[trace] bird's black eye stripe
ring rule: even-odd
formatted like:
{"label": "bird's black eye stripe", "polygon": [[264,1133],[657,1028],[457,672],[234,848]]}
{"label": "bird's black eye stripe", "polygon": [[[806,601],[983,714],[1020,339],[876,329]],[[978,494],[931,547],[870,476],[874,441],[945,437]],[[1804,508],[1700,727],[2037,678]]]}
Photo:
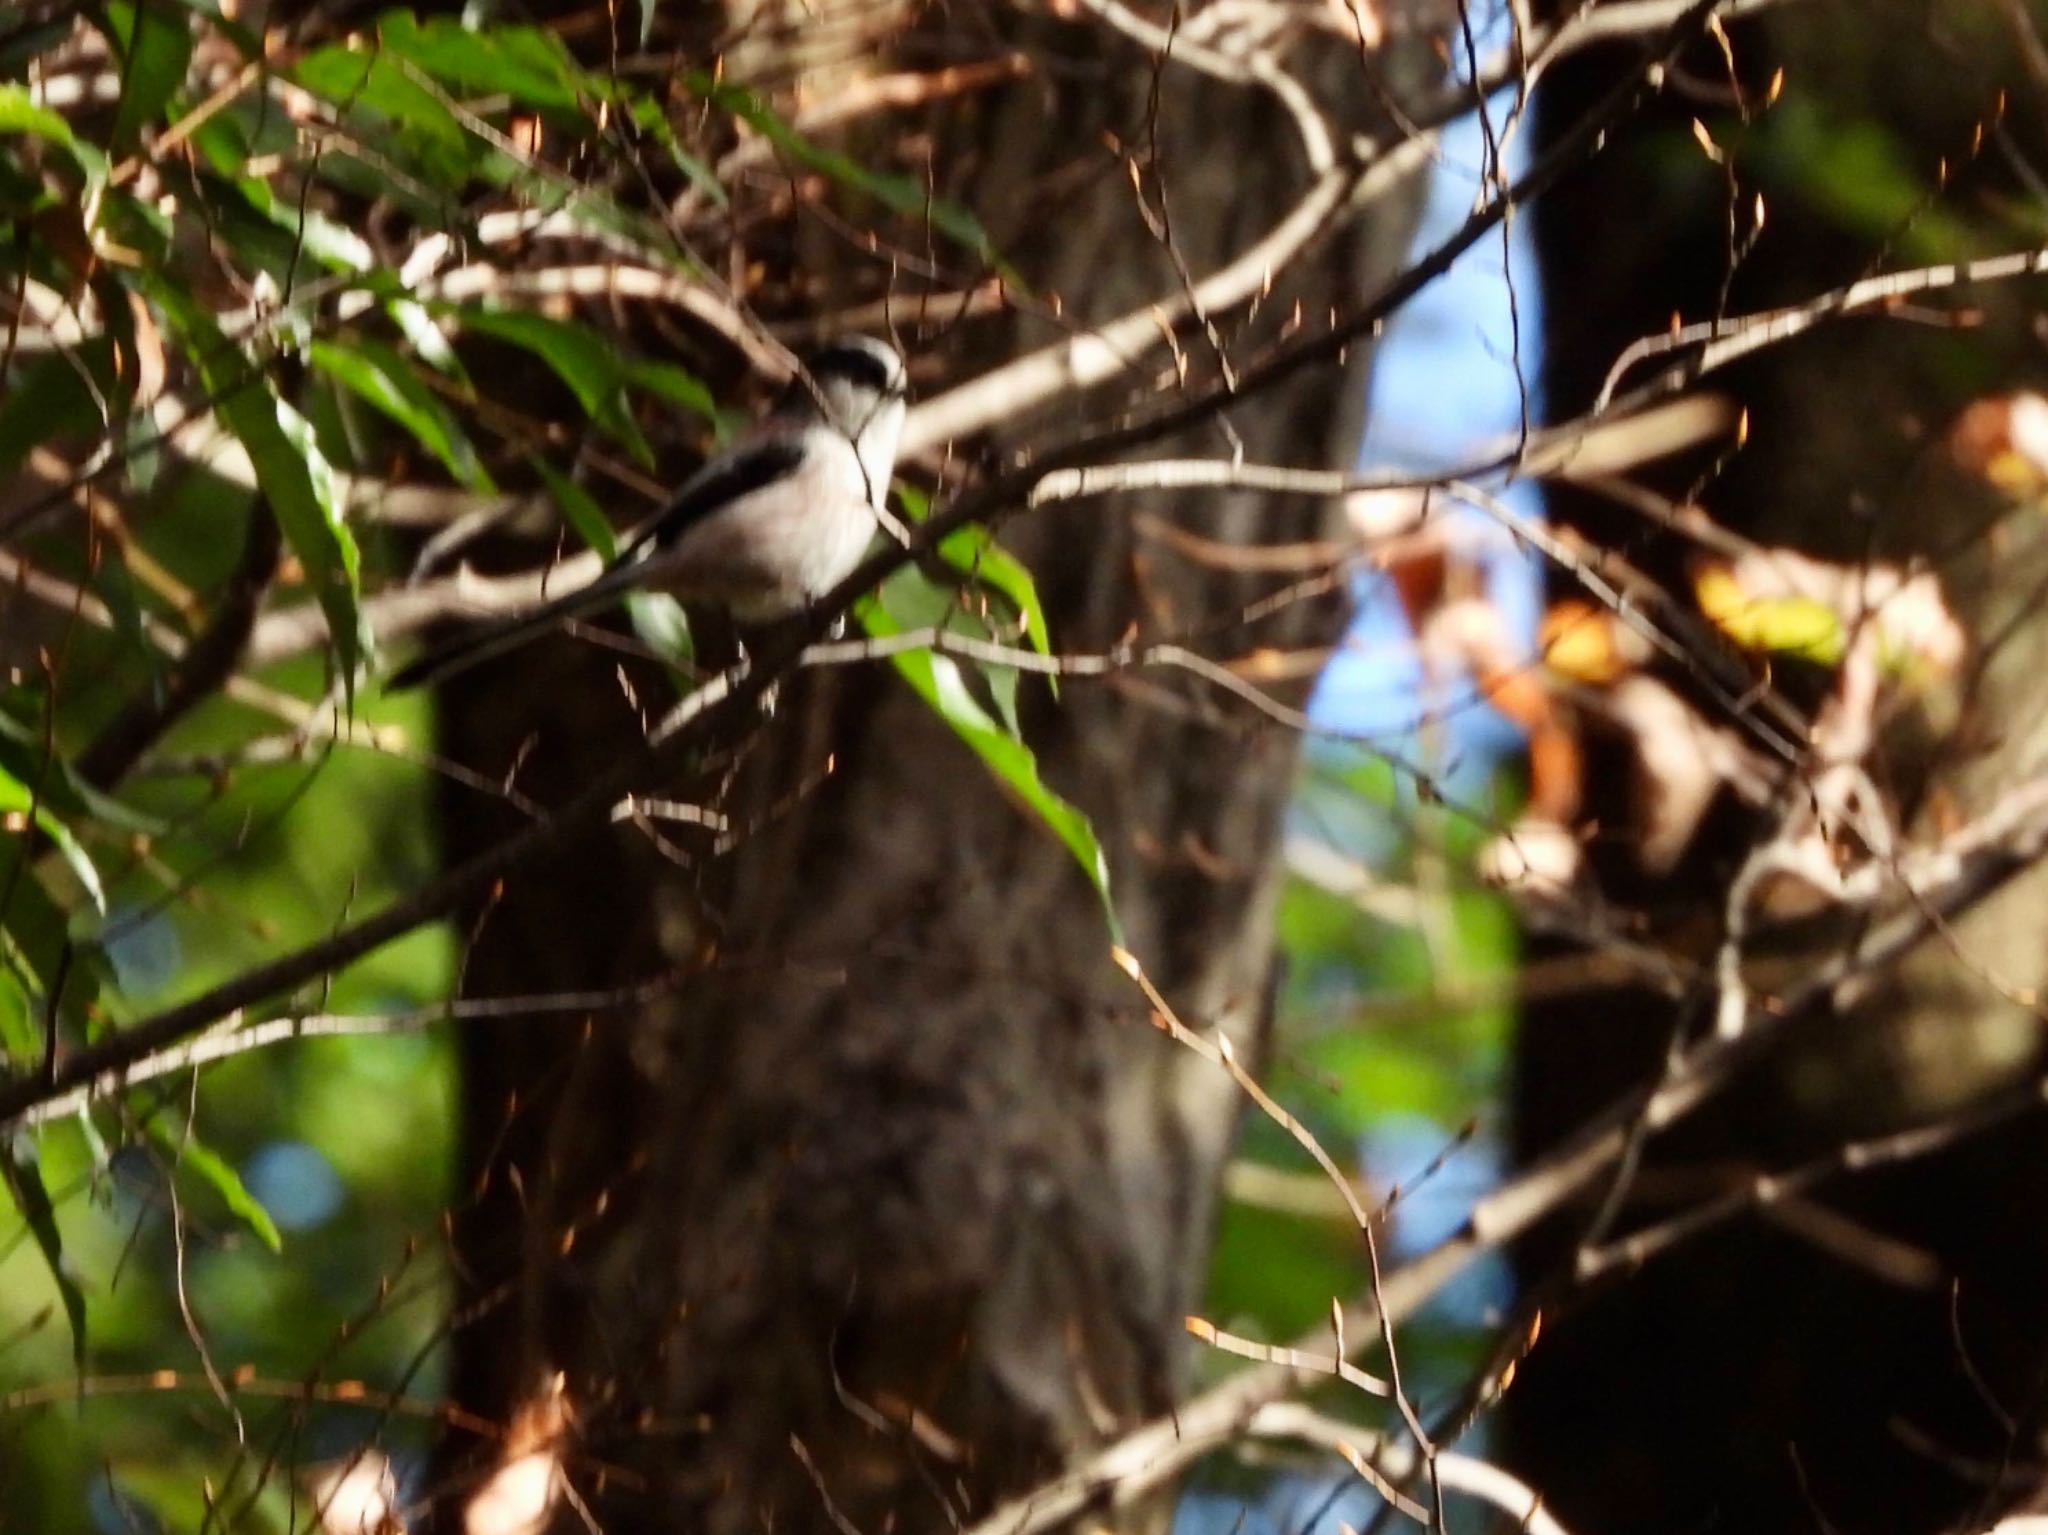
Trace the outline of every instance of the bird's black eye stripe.
{"label": "bird's black eye stripe", "polygon": [[836,378],[869,388],[878,394],[901,392],[895,369],[885,359],[866,349],[848,346],[825,348],[809,358],[808,369],[817,379]]}

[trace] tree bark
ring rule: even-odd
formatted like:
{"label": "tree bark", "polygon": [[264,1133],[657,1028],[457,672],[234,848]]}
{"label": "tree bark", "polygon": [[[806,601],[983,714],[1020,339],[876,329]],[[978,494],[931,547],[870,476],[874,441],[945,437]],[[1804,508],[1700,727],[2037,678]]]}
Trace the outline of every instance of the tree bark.
{"label": "tree bark", "polygon": [[[466,1145],[478,1193],[458,1224],[466,1303],[455,1339],[454,1396],[500,1418],[561,1371],[576,1430],[571,1479],[608,1530],[944,1529],[1031,1485],[1078,1450],[1172,1404],[1182,1379],[1182,1321],[1200,1297],[1217,1183],[1239,1110],[1228,1078],[1165,1039],[1111,956],[1104,912],[1074,859],[898,680],[874,668],[794,679],[762,735],[678,794],[715,800],[744,832],[729,857],[675,829],[680,865],[623,832],[508,884],[480,918],[464,981],[479,996],[612,985],[671,966],[687,973],[676,990],[564,1038],[477,1032],[465,1053]],[[958,9],[899,40],[904,58],[1025,51],[1027,79],[927,111],[939,189],[969,203],[1038,301],[912,341],[913,375],[928,390],[1181,290],[1180,269],[1135,202],[1122,149],[1151,158],[1145,192],[1197,277],[1240,252],[1291,208],[1309,183],[1292,124],[1263,91],[1158,61],[1107,29]],[[1204,688],[1136,673],[1112,682],[1025,686],[1024,729],[1048,783],[1088,813],[1104,845],[1124,940],[1187,1020],[1258,1056],[1269,1006],[1279,823],[1295,771],[1296,739]],[[1003,536],[1034,573],[1059,649],[1086,652],[1129,634],[1196,636],[1206,654],[1330,644],[1341,630],[1342,596],[1288,605],[1252,624],[1238,614],[1281,583],[1203,564],[1143,531],[1147,515],[1228,543],[1292,542],[1335,531],[1331,504],[1204,492],[1084,504],[1018,519]],[[497,772],[533,743],[520,780],[539,799],[584,775],[639,728],[601,661],[554,643],[457,686],[445,701],[443,750]],[[1417,201],[1405,191],[1281,272],[1256,318],[1221,316],[1221,333],[1240,357],[1398,267]],[[1227,418],[1251,459],[1346,464],[1359,431],[1366,352],[1231,408]],[[1376,123],[1386,96],[1434,77],[1434,55],[1414,30],[1377,56],[1314,33],[1289,53],[1339,132]],[[800,273],[833,299],[873,295],[878,268],[816,225],[792,244]],[[443,804],[451,857],[501,834],[505,810],[454,792]],[[1111,392],[995,433],[998,448],[1112,412],[1126,397]],[[1159,444],[1161,456],[1228,452],[1214,427]],[[1135,377],[1173,372],[1158,348]],[[1206,367],[1200,333],[1179,342]]]}
{"label": "tree bark", "polygon": [[[1898,1169],[1830,1182],[1817,1203],[1850,1224],[1846,1256],[1779,1222],[1744,1217],[1589,1296],[1560,1279],[1589,1211],[1574,1212],[1517,1255],[1524,1281],[1557,1303],[1503,1413],[1507,1454],[1574,1530],[1959,1529],[2026,1490],[2048,1354],[2048,1128],[2035,1116]],[[1935,220],[1966,225],[1973,254],[2025,244],[1999,216],[2015,172],[2001,147],[1972,152],[1973,130],[2007,91],[2006,147],[2039,164],[2044,84],[2021,70],[2012,7],[1901,3],[1789,7],[1733,32],[1733,52],[1752,103],[1782,65],[1786,95],[1753,134],[1728,123],[1720,49],[1702,46],[1684,70],[1695,89],[1667,98],[1536,213],[1546,290],[1546,394],[1560,418],[1585,408],[1620,349],[1678,314],[1691,319],[1803,300],[1865,274],[1926,260]],[[1871,766],[1903,833],[1925,839],[1980,812],[2040,767],[2045,740],[2040,673],[2048,647],[2039,598],[2048,552],[2036,514],[2006,514],[1947,457],[1948,427],[1971,399],[2015,384],[2028,366],[2031,284],[1968,291],[1982,323],[1960,331],[1872,318],[1835,324],[1711,379],[1749,408],[1749,444],[1710,472],[1689,464],[1668,484],[1752,538],[1851,566],[1871,558],[1932,568],[1973,646],[1962,675],[1890,719]],[[1794,1167],[1853,1139],[1956,1117],[2042,1068],[2039,1015],[2013,999],[2044,979],[2042,932],[2048,880],[2023,878],[1831,1015],[1810,1020],[1708,1113],[1650,1143],[1643,1188]],[[1533,1155],[1629,1085],[1656,1079],[1673,1028],[1699,1029],[1712,1009],[1628,989],[1531,1009],[1519,1037],[1515,1104],[1519,1150]],[[1604,893],[1712,958],[1730,879],[1765,825],[1727,804],[1675,871],[1647,878],[1618,839],[1596,857]],[[1869,185],[1837,172],[1851,136],[1921,185],[1947,184],[1888,240],[1850,226],[1843,208]],[[1558,496],[1554,510],[1682,591],[1689,547],[1588,496]],[[1730,184],[1691,142],[1695,113],[1713,123],[1736,168],[1738,216],[1762,190],[1769,219],[1754,250],[1729,279]],[[1560,68],[1544,97],[1543,122],[1568,123],[1574,103],[1599,90],[1612,61],[1591,55]],[[1620,774],[1593,783],[1587,821],[1624,826],[1632,810]],[[1810,708],[1822,681],[1786,663],[1773,680]],[[1871,1255],[1887,1242],[1920,1261],[1889,1277]],[[1816,135],[1802,154],[1785,152],[1800,121]],[[1634,1204],[1626,1226],[1671,1212]]]}

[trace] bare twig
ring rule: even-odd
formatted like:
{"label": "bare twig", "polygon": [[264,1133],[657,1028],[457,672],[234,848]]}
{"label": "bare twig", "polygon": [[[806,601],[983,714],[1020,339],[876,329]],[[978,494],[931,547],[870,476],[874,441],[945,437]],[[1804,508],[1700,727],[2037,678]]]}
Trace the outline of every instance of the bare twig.
{"label": "bare twig", "polygon": [[19,1122],[29,1128],[70,1115],[120,1091],[176,1073],[281,1043],[311,1038],[376,1036],[415,1032],[451,1021],[514,1020],[566,1015],[577,1017],[633,1007],[673,990],[678,978],[668,974],[632,985],[594,991],[500,998],[460,998],[441,1005],[386,1015],[297,1014],[245,1026],[239,1014],[197,1037],[144,1058],[123,1070],[79,1086],[28,1111]]}
{"label": "bare twig", "polygon": [[[220,686],[231,699],[282,721],[305,735],[334,732],[344,742],[386,749],[399,744],[395,732],[357,720],[340,718],[330,703],[315,704],[251,678],[231,673]],[[43,571],[0,548],[0,589],[11,588],[60,612],[73,614],[95,627],[113,632],[120,624],[107,604],[91,591]],[[184,657],[187,642],[172,626],[146,612],[141,616],[141,633],[160,654],[176,663]]]}
{"label": "bare twig", "polygon": [[[1793,306],[1701,323],[1639,339],[1624,350],[1611,369],[1592,410],[1598,416],[1620,399],[1629,404],[1642,403],[1678,391],[1705,375],[1764,348],[1780,344],[1832,320],[1884,311],[1908,296],[1970,284],[2007,280],[2048,273],[2048,248],[1959,263],[1943,264],[1870,277]],[[1641,362],[1695,345],[1701,348],[1697,356],[1660,374],[1624,397],[1619,394],[1621,381]]]}
{"label": "bare twig", "polygon": [[[1413,1453],[1382,1433],[1321,1414],[1299,1403],[1280,1402],[1261,1408],[1246,1427],[1249,1436],[1291,1438],[1332,1449],[1364,1474],[1361,1464],[1371,1467],[1369,1478],[1377,1484],[1397,1487],[1416,1475]],[[1541,1495],[1526,1483],[1488,1462],[1450,1451],[1437,1452],[1437,1473],[1445,1487],[1492,1504],[1529,1535],[1569,1535],[1569,1531],[1543,1505]],[[1425,1511],[1403,1509],[1412,1516],[1429,1522]]]}
{"label": "bare twig", "polygon": [[[1811,968],[1806,983],[1763,1009],[1732,1041],[1713,1037],[1691,1050],[1671,1080],[1624,1098],[1518,1177],[1479,1201],[1460,1228],[1430,1252],[1388,1272],[1374,1304],[1345,1314],[1346,1337],[1376,1336],[1380,1326],[1402,1321],[1479,1256],[1528,1231],[1583,1189],[1622,1153],[1635,1126],[1665,1129],[1709,1100],[1740,1070],[1853,977],[1880,971],[1913,950],[1944,921],[1980,903],[2048,854],[2048,809],[2036,784],[2001,820],[1998,836],[1973,835],[1933,867],[1947,877],[1916,906],[1874,926],[1859,947]],[[1294,1394],[1313,1374],[1283,1354],[1223,1381],[1161,1419],[1145,1424],[976,1525],[967,1535],[1037,1535],[1092,1505],[1121,1506],[1213,1449],[1241,1435],[1261,1410]],[[1299,1350],[1313,1353],[1326,1334],[1321,1329],[1302,1340]]]}
{"label": "bare twig", "polygon": [[[225,1016],[337,968],[446,913],[526,860],[604,824],[617,801],[686,761],[710,726],[752,703],[797,663],[804,644],[824,632],[860,593],[969,523],[993,521],[1022,504],[1045,474],[1102,459],[1146,443],[1220,408],[1232,394],[1215,386],[1195,393],[1180,405],[1124,427],[1088,433],[990,479],[926,521],[913,548],[885,548],[823,598],[790,633],[765,646],[754,662],[714,676],[668,713],[641,748],[526,827],[368,917],[76,1051],[42,1081],[0,1083],[0,1127],[11,1126],[28,1108],[137,1061]],[[1330,331],[1288,345],[1239,376],[1236,393],[1269,387],[1300,369],[1337,356],[1435,277],[1519,201],[1535,195],[1581,159],[1595,141],[1634,106],[1653,74],[1704,25],[1717,0],[1693,0],[1607,96],[1562,137],[1552,153],[1502,197],[1496,197],[1420,263],[1384,287]],[[1006,400],[996,408],[1012,414],[1016,402]]]}

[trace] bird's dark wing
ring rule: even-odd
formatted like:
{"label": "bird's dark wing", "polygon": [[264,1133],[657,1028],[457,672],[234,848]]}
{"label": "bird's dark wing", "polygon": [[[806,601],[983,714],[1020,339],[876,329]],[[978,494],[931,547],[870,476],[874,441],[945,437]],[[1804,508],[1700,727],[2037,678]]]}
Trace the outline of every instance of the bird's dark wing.
{"label": "bird's dark wing", "polygon": [[765,436],[710,461],[680,487],[665,507],[641,527],[596,580],[529,613],[489,625],[420,658],[395,673],[384,685],[389,692],[435,683],[538,637],[566,618],[594,612],[620,599],[638,583],[634,568],[644,558],[670,546],[698,521],[735,501],[793,473],[801,464],[805,450],[800,439],[790,435]]}
{"label": "bird's dark wing", "polygon": [[616,556],[615,565],[628,565],[659,547],[672,546],[691,526],[714,512],[793,473],[801,463],[805,452],[802,440],[792,435],[765,436],[708,462],[678,489],[665,507],[642,526]]}

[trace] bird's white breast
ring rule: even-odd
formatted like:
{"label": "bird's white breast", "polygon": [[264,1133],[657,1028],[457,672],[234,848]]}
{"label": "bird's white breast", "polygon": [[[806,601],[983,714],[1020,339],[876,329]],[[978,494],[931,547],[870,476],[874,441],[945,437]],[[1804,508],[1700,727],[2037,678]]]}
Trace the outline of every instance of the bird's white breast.
{"label": "bird's white breast", "polygon": [[[803,458],[788,475],[715,511],[684,533],[660,559],[658,583],[686,600],[696,596],[719,601],[741,622],[764,622],[794,614],[832,589],[855,568],[877,529],[877,519],[870,501],[871,478],[852,442],[841,436],[819,431],[807,435]],[[872,488],[877,501],[887,492],[885,477]]]}

